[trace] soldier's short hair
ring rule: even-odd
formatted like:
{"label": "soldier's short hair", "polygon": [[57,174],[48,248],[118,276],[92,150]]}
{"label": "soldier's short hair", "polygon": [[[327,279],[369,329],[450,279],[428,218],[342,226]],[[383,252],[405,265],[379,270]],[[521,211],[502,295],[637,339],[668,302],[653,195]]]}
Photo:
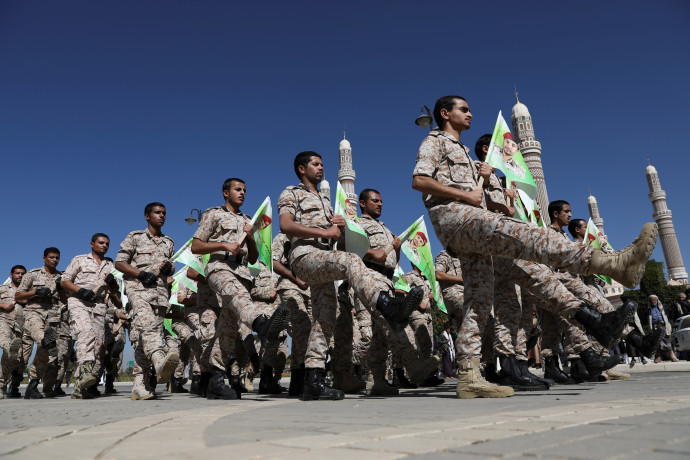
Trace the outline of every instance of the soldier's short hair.
{"label": "soldier's short hair", "polygon": [[556,200],[549,203],[548,208],[549,217],[552,218],[554,217],[554,213],[558,214],[562,211],[564,206],[569,205],[570,205],[570,203],[564,200]]}
{"label": "soldier's short hair", "polygon": [[244,184],[245,184],[245,181],[239,178],[236,178],[232,177],[234,178],[229,178],[224,181],[222,188],[222,192],[224,192],[228,190],[230,190],[232,182],[238,182]]}
{"label": "soldier's short hair", "polygon": [[27,269],[22,265],[16,265],[12,267],[10,273],[12,274],[15,270],[20,269],[24,270],[26,273]]}
{"label": "soldier's short hair", "polygon": [[578,218],[579,219],[573,219],[569,222],[568,229],[569,232],[573,238],[576,236],[575,229],[580,227],[582,223],[586,223],[586,221]]}
{"label": "soldier's short hair", "polygon": [[445,96],[438,99],[435,104],[433,112],[433,116],[436,123],[439,128],[443,129],[445,122],[442,117],[440,113],[442,109],[446,109],[447,111],[451,111],[455,104],[457,99],[467,102],[465,98],[461,96],[453,95]]}
{"label": "soldier's short hair", "polygon": [[479,161],[485,161],[486,155],[483,151],[483,146],[489,146],[492,138],[492,134],[483,134],[476,142],[474,151],[476,156]]}
{"label": "soldier's short hair", "polygon": [[322,158],[321,155],[313,151],[305,151],[298,153],[294,160],[294,169],[295,173],[300,181],[301,179],[298,167],[301,166],[306,166],[309,162],[312,157],[317,157],[320,159]]}
{"label": "soldier's short hair", "polygon": [[359,197],[360,206],[361,208],[361,203],[362,201],[366,202],[368,199],[370,194],[373,193],[380,195],[380,192],[374,189],[370,188],[366,188],[360,192]]}
{"label": "soldier's short hair", "polygon": [[95,243],[98,238],[103,237],[108,238],[106,239],[110,240],[109,236],[103,233],[96,233],[92,236],[91,241],[91,243]]}
{"label": "soldier's short hair", "polygon": [[165,208],[165,204],[158,202],[153,202],[146,205],[145,208],[144,212],[145,216],[149,216],[152,211],[154,207],[161,207]]}
{"label": "soldier's short hair", "polygon": [[56,254],[60,255],[60,252],[58,248],[54,247],[49,247],[44,250],[44,257],[45,257],[49,254]]}

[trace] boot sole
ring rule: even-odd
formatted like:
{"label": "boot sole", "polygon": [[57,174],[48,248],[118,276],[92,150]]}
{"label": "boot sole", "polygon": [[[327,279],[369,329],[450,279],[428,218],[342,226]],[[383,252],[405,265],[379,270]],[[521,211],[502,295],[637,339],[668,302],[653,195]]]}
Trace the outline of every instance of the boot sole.
{"label": "boot sole", "polygon": [[[632,273],[626,270],[624,277],[631,279],[619,280],[624,286],[630,289],[634,289],[639,283],[644,273],[646,262],[652,254],[656,244],[658,236],[658,226],[654,223],[646,223],[643,227],[638,238],[643,239],[647,238],[647,243],[643,250],[643,257],[636,270]],[[629,268],[634,271],[634,266]],[[633,245],[637,244],[633,241]]]}
{"label": "boot sole", "polygon": [[279,307],[273,314],[266,336],[266,348],[279,346],[278,340],[281,332],[289,327],[290,311],[287,307]]}
{"label": "boot sole", "polygon": [[156,376],[158,384],[162,384],[169,383],[171,377],[179,362],[179,355],[175,352],[166,355],[164,362]]}
{"label": "boot sole", "polygon": [[344,395],[340,396],[340,395],[333,397],[326,397],[314,396],[308,395],[310,396],[305,396],[303,395],[300,399],[303,401],[319,401],[317,400],[328,401],[330,400],[335,401],[340,400],[344,400]]}
{"label": "boot sole", "polygon": [[[44,331],[44,337],[42,342],[45,344],[45,349],[49,351],[50,356],[57,356],[57,349],[56,344],[58,335],[56,330],[53,328],[49,328]],[[54,349],[55,354],[52,353]]]}
{"label": "boot sole", "polygon": [[460,391],[456,393],[458,398],[461,399],[489,398],[500,398],[509,397],[513,395],[514,393],[501,392],[497,393],[489,393],[466,391]]}
{"label": "boot sole", "polygon": [[133,400],[146,400],[155,399],[155,394],[151,393],[150,393],[149,394],[141,396],[142,395],[138,395],[132,394],[130,399]]}
{"label": "boot sole", "polygon": [[116,365],[119,359],[120,355],[124,349],[125,343],[124,345],[124,341],[118,340],[113,345],[111,349],[110,354],[111,362]]}
{"label": "boot sole", "polygon": [[431,359],[426,366],[414,374],[410,373],[409,380],[413,383],[419,387],[428,377],[432,372],[438,368],[439,361],[433,358],[435,362],[432,366]]}

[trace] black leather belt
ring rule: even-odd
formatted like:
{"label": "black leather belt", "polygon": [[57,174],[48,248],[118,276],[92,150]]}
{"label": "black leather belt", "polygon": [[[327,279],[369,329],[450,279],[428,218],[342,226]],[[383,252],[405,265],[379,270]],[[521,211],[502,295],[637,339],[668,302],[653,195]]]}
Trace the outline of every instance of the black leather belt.
{"label": "black leather belt", "polygon": [[246,254],[241,254],[235,255],[227,251],[219,251],[210,254],[210,260],[220,260],[228,262],[235,262],[242,265],[246,263]]}
{"label": "black leather belt", "polygon": [[369,261],[363,261],[366,267],[379,273],[391,280],[393,279],[394,269],[388,268]]}

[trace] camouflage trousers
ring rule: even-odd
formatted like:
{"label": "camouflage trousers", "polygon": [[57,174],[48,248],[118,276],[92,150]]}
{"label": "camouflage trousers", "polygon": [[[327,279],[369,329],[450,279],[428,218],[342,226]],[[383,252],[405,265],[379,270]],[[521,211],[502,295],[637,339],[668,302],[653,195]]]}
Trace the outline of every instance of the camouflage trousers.
{"label": "camouflage trousers", "polygon": [[534,326],[536,304],[533,296],[526,292],[521,292],[522,306],[522,313],[517,332],[517,337],[514,343],[516,358],[524,361],[528,360],[526,345]]}
{"label": "camouflage trousers", "polygon": [[164,329],[164,316],[168,306],[162,306],[152,305],[138,297],[133,296],[128,299],[134,313],[134,318],[131,326],[138,331],[138,343],[141,350],[146,356],[149,361],[155,352],[164,351],[163,331]]}
{"label": "camouflage trousers", "polygon": [[210,356],[216,336],[216,324],[219,312],[217,308],[209,306],[198,306],[197,308],[199,315],[200,337],[201,353],[198,360],[202,372],[211,371]]}
{"label": "camouflage trousers", "polygon": [[138,384],[143,384],[146,390],[150,392],[155,392],[155,387],[151,386],[149,382],[149,376],[151,372],[152,363],[147,355],[143,351],[140,339],[140,330],[135,325],[133,320],[129,335],[131,344],[134,350],[134,364],[133,368],[134,384],[133,392],[137,390]]}
{"label": "camouflage trousers", "polygon": [[494,288],[494,332],[493,350],[496,354],[505,355],[516,355],[516,350],[518,330],[520,326],[520,321],[522,317],[522,307],[519,295],[519,287],[510,279],[504,277],[495,271]]}
{"label": "camouflage trousers", "polygon": [[0,388],[4,388],[6,383],[9,379],[12,371],[16,369],[23,371],[23,354],[21,348],[15,360],[10,360],[8,352],[11,342],[16,339],[22,340],[22,330],[16,325],[14,320],[9,320],[5,318],[0,318],[0,348],[4,349],[0,363]]}
{"label": "camouflage trousers", "polygon": [[354,303],[354,292],[344,283],[338,288],[338,307],[336,311],[336,318],[333,336],[333,347],[331,359],[331,367],[333,371],[340,372],[348,370],[353,364],[354,321],[353,317]]}
{"label": "camouflage trousers", "polygon": [[[125,342],[127,338],[126,333],[126,328],[125,324],[115,323],[109,318],[105,318],[104,337],[104,346],[106,350],[113,345],[116,341],[121,340]],[[117,374],[122,364],[124,353],[120,353],[117,362],[114,363],[108,359],[104,362],[105,371],[107,375],[113,375]],[[118,327],[114,335],[113,333],[114,327]]]}
{"label": "camouflage trousers", "polygon": [[303,364],[311,328],[312,316],[310,301],[309,297],[295,289],[287,289],[278,291],[279,300],[281,304],[289,308],[290,312],[290,323],[289,332],[292,339],[291,352],[291,366],[293,369],[298,368]]}
{"label": "camouflage trousers", "polygon": [[406,333],[404,337],[417,349],[419,357],[423,359],[431,357],[433,352],[433,330],[431,313],[427,309],[423,311],[417,310],[412,312],[408,320],[409,326],[405,328]]}
{"label": "camouflage trousers", "polygon": [[334,281],[345,279],[354,290],[355,294],[372,314],[381,315],[375,309],[377,299],[382,291],[393,295],[394,290],[391,282],[381,274],[366,268],[362,260],[355,254],[338,251],[328,251],[315,248],[312,251],[299,257],[291,263],[292,269],[296,276],[305,281],[311,289],[313,320],[305,357],[305,368],[324,368],[329,344],[336,321],[336,312],[338,308],[337,294]]}
{"label": "camouflage trousers", "polygon": [[464,286],[456,285],[447,288],[442,291],[444,301],[449,317],[455,322],[456,326],[461,326],[464,316]]}
{"label": "camouflage trousers", "polygon": [[72,305],[69,307],[70,313],[70,323],[71,329],[76,345],[76,359],[78,364],[88,361],[98,362],[102,362],[105,351],[105,325],[106,321],[104,316],[105,308],[99,305],[93,308],[87,308],[82,306]]}
{"label": "camouflage trousers", "polygon": [[[412,327],[408,324],[405,328],[399,331],[387,340],[395,340],[391,348],[392,354],[392,362],[394,367],[407,367],[415,361],[420,359],[420,355],[417,347],[415,335]],[[372,345],[372,350],[376,353],[374,346]],[[374,331],[375,339],[376,337],[376,331]],[[373,324],[377,324],[376,320]],[[378,345],[376,349],[380,348]]]}
{"label": "camouflage trousers", "polygon": [[55,311],[41,308],[28,307],[24,309],[24,315],[25,321],[22,341],[23,345],[24,356],[27,357],[27,346],[29,355],[31,354],[32,342],[37,343],[36,353],[29,372],[30,379],[41,378],[45,388],[51,388],[57,379],[58,367],[58,361],[57,356],[49,356],[47,350],[43,348],[40,344],[44,336],[44,331],[51,327],[57,329],[58,321]]}
{"label": "camouflage trousers", "polygon": [[[278,341],[275,346],[267,347],[265,343],[262,343],[259,352],[262,364],[262,366],[269,366],[273,368],[275,372],[281,374],[285,366],[289,352],[287,341],[288,336],[287,331],[281,331]],[[260,309],[261,313],[269,317],[274,313],[279,304],[278,303],[256,302]],[[246,364],[246,359],[243,363]]]}
{"label": "camouflage trousers", "polygon": [[[166,329],[166,343],[169,352],[174,351],[178,352],[180,356],[180,360],[174,374],[175,378],[183,377],[184,369],[189,362],[190,358],[190,352],[193,352],[198,357],[201,353],[201,344],[193,330],[184,319],[174,319],[171,324],[171,328],[178,337],[173,337]],[[185,307],[185,316],[186,314],[187,307]]]}
{"label": "camouflage trousers", "polygon": [[373,338],[373,331],[371,314],[369,312],[359,300],[355,298],[355,318],[356,323],[355,333],[358,329],[359,334],[354,334],[353,353],[353,362],[360,365],[365,364],[367,354],[371,346]]}

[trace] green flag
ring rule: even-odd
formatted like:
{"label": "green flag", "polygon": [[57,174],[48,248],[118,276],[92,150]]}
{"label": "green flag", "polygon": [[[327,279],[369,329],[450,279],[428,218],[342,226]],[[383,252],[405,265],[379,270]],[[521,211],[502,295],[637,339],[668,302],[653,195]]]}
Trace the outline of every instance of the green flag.
{"label": "green flag", "polygon": [[[585,243],[600,249],[602,248],[601,238],[603,234],[596,226],[590,217],[587,224],[585,238]],[[603,275],[593,275],[601,279],[611,286],[612,282],[610,277]],[[614,250],[607,240],[606,245],[609,249]]]}
{"label": "green flag", "polygon": [[338,180],[336,194],[335,213],[344,217],[346,222],[346,226],[344,230],[346,250],[353,253],[357,254],[360,258],[364,256],[370,247],[369,239],[366,233],[362,228],[357,217],[357,204],[355,200],[347,197],[340,182]]}
{"label": "green flag", "polygon": [[259,254],[259,257],[255,264],[248,264],[252,276],[257,277],[261,270],[260,262],[264,263],[268,269],[272,271],[272,207],[270,197],[267,197],[255,213],[251,221],[251,223],[254,228],[254,237]]}
{"label": "green flag", "polygon": [[532,198],[536,197],[538,191],[537,186],[521,154],[506,122],[499,111],[497,120],[485,162],[493,167],[499,169],[505,174],[507,183],[514,182],[519,190],[523,190],[528,196]]}
{"label": "green flag", "polygon": [[399,265],[397,265],[393,275],[393,280],[395,289],[401,290],[405,292],[410,292],[411,288],[404,278],[404,273]]}
{"label": "green flag", "polygon": [[439,309],[447,313],[443,300],[440,289],[436,281],[435,275],[434,260],[431,252],[427,229],[425,223],[423,216],[416,221],[404,232],[398,237],[402,242],[401,249],[413,265],[420,269],[430,284],[433,297]]}
{"label": "green flag", "polygon": [[[197,258],[197,256],[192,253],[191,249],[191,245],[193,241],[193,238],[190,238],[177,253],[173,256],[172,260],[184,264],[184,265],[192,268],[196,271],[202,275],[205,275],[205,264],[201,264]],[[206,261],[208,260],[208,255],[205,255]]]}

